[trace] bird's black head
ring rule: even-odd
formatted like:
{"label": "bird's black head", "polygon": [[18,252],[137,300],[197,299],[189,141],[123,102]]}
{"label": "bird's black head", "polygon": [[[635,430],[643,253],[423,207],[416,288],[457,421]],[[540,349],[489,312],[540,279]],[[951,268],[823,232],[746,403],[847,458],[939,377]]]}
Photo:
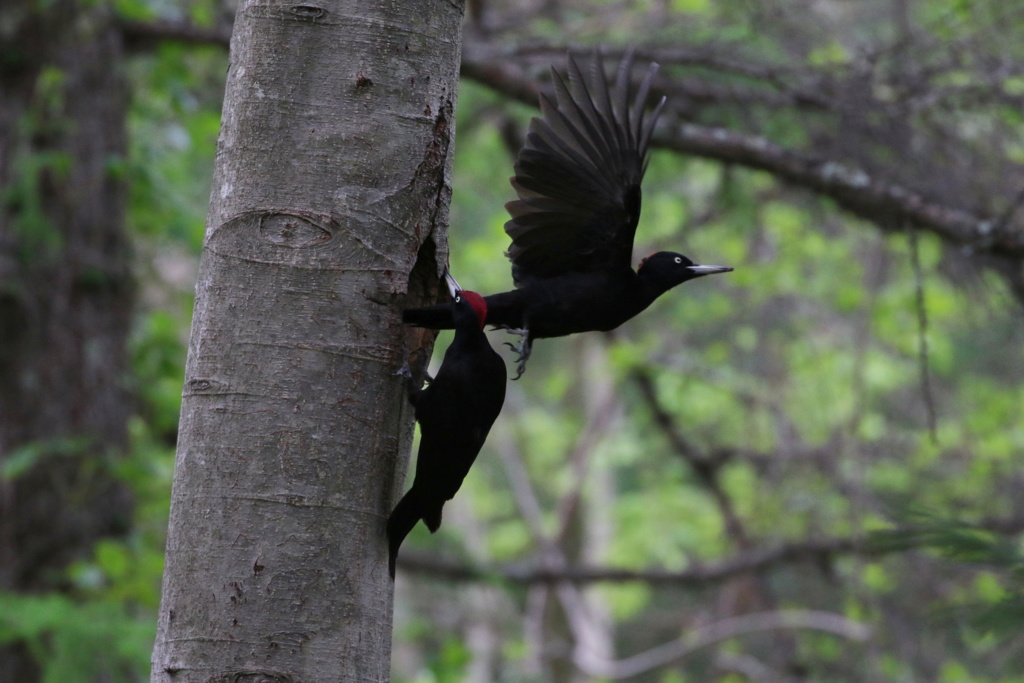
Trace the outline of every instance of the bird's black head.
{"label": "bird's black head", "polygon": [[655,253],[641,261],[638,271],[638,276],[644,281],[650,283],[663,292],[684,282],[706,275],[733,271],[731,267],[696,264],[687,257],[679,253],[663,251]]}
{"label": "bird's black head", "polygon": [[481,330],[484,328],[487,314],[487,306],[483,297],[476,292],[463,290],[459,290],[454,293],[453,304],[453,316],[456,328],[477,324]]}
{"label": "bird's black head", "polygon": [[487,306],[485,300],[478,293],[461,289],[456,280],[446,270],[444,277],[452,298],[452,307],[454,323],[456,328],[463,328],[478,325],[481,330],[484,328],[487,314]]}

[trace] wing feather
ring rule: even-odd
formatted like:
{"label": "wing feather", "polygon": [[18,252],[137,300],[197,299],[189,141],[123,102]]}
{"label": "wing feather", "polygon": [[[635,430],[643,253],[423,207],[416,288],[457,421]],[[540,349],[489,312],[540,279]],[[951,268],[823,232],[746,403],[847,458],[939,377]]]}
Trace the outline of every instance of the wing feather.
{"label": "wing feather", "polygon": [[649,117],[644,116],[645,107],[658,66],[650,64],[634,96],[630,96],[633,56],[629,53],[621,62],[610,87],[601,60],[595,52],[584,70],[570,55],[564,76],[552,69],[553,100],[541,95],[541,116],[531,120],[526,141],[517,158],[511,183],[518,198],[505,204],[511,218],[504,227],[512,242],[508,251],[517,285],[535,277],[547,277],[567,272],[582,272],[629,267],[640,207],[640,190],[651,134],[665,101],[663,97]]}

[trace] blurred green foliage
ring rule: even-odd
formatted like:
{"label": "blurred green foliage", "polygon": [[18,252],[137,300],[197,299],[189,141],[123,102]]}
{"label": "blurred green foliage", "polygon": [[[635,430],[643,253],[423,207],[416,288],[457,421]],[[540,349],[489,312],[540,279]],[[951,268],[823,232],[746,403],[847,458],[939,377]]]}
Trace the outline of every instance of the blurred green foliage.
{"label": "blurred green foliage", "polygon": [[65,683],[69,681],[109,681],[117,683],[142,680],[148,670],[149,653],[152,647],[153,625],[150,619],[133,617],[126,610],[126,603],[116,597],[78,600],[53,593],[39,596],[0,594],[0,643],[16,640],[26,643],[29,650],[43,667],[43,683]]}
{"label": "blurred green foliage", "polygon": [[[90,558],[69,566],[65,579],[69,592],[35,595],[0,594],[0,642],[23,641],[41,667],[45,683],[80,681],[126,682],[148,680],[162,574],[165,537],[185,353],[192,302],[192,283],[184,284],[183,274],[190,278],[202,239],[227,57],[222,49],[162,45],[153,52],[131,56],[123,66],[132,97],[129,119],[129,157],[111,164],[109,172],[124,174],[129,190],[127,224],[136,243],[142,298],[131,340],[132,367],[131,388],[138,397],[138,416],[130,423],[131,451],[128,458],[116,460],[117,476],[131,486],[136,502],[132,533],[120,540],[104,540],[97,544]],[[41,182],[46,173],[67,173],[71,160],[64,154],[14,157],[13,178],[0,199],[19,208],[16,229],[31,237],[25,258],[39,258],[61,238],[47,223]],[[46,126],[74,124],[60,119],[61,71],[51,67],[39,78],[32,117],[20,123],[24,134],[44,134]],[[113,5],[118,15],[132,20],[173,19],[178,10],[195,20],[221,10],[219,4],[203,0],[186,5],[142,0],[119,0]],[[43,457],[57,457],[84,447],[84,439],[30,443],[6,457],[0,479],[16,478]]]}

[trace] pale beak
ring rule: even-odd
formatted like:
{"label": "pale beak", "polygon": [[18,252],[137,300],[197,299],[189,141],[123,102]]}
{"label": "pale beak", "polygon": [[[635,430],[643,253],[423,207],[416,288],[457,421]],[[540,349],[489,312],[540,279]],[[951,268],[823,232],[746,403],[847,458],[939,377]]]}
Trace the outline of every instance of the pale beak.
{"label": "pale beak", "polygon": [[729,272],[735,270],[731,267],[712,265],[695,265],[687,267],[688,270],[698,276],[719,273]]}
{"label": "pale beak", "polygon": [[450,273],[446,270],[444,274],[444,278],[445,280],[452,298],[455,298],[457,292],[462,290],[457,281],[452,277]]}

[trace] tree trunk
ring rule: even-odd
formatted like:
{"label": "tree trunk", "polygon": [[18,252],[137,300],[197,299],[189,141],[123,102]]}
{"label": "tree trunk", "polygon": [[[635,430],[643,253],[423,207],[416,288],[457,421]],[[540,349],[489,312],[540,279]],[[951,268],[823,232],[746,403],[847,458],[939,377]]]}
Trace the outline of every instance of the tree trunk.
{"label": "tree trunk", "polygon": [[163,682],[230,680],[385,681],[389,678],[392,596],[383,526],[404,480],[413,420],[397,371],[406,352],[433,341],[430,336],[403,332],[400,307],[436,299],[439,268],[446,256],[445,230],[463,7],[460,2],[423,3],[319,2],[298,4],[250,0],[241,5],[235,23],[219,147],[186,372],[163,591],[151,680]]}
{"label": "tree trunk", "polygon": [[[99,537],[126,532],[132,511],[131,497],[110,466],[126,446],[126,422],[132,408],[125,388],[126,346],[134,295],[124,221],[125,190],[118,164],[125,155],[126,94],[119,70],[122,54],[120,38],[102,4],[58,0],[47,4],[26,0],[4,0],[0,7],[0,363],[0,464],[7,464],[12,479],[0,481],[0,591],[46,592],[66,587],[64,571],[71,561],[87,557]],[[0,681],[37,681],[40,670],[23,649],[16,645],[0,648]]]}

